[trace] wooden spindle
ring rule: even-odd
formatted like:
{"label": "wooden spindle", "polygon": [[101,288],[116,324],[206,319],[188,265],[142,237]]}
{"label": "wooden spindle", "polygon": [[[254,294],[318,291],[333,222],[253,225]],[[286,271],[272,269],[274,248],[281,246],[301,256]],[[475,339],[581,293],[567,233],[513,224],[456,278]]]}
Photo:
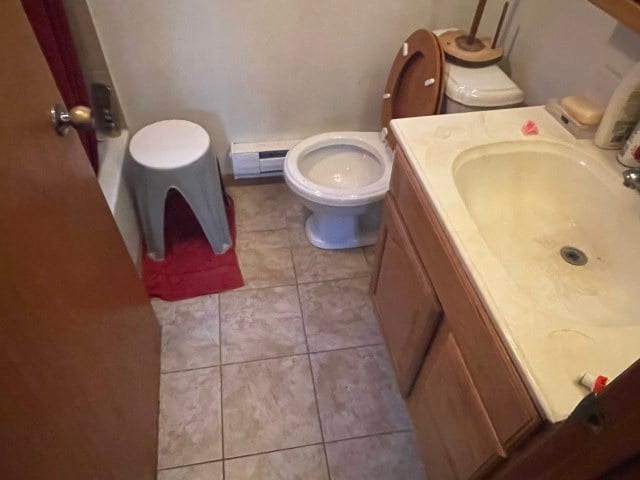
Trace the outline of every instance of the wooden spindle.
{"label": "wooden spindle", "polygon": [[491,46],[492,49],[495,49],[504,23],[509,6],[509,2],[508,1],[504,3],[501,14],[493,39]]}
{"label": "wooden spindle", "polygon": [[475,41],[480,22],[483,15],[487,0],[479,0],[469,33],[467,37],[466,41],[468,45],[472,45]]}

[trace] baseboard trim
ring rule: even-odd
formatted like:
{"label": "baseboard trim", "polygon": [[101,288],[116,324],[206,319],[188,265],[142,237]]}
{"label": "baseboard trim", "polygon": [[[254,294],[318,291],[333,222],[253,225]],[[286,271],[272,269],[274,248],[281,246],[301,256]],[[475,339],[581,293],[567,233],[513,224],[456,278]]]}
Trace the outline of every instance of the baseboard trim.
{"label": "baseboard trim", "polygon": [[284,176],[261,177],[251,178],[236,179],[233,174],[223,174],[222,179],[224,186],[247,186],[256,185],[273,184],[284,183]]}

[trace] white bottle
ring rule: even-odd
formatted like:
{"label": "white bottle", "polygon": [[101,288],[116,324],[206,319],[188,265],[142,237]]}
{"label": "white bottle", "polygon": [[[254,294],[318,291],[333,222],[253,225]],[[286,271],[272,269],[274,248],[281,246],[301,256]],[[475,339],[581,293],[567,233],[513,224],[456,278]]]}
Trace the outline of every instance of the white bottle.
{"label": "white bottle", "polygon": [[638,63],[622,80],[610,99],[601,122],[595,134],[594,142],[598,147],[606,149],[617,149],[621,148],[632,131],[640,118],[640,63]]}

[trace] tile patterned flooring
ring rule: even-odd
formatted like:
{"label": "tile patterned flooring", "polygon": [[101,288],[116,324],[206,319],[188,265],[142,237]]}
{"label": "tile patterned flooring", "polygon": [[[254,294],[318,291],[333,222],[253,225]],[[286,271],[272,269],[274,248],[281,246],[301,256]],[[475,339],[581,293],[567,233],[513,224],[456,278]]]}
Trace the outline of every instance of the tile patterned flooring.
{"label": "tile patterned flooring", "polygon": [[160,400],[158,480],[285,480],[294,479],[317,480],[424,480],[424,476],[406,409],[396,387],[388,357],[368,297],[368,280],[375,249],[369,248],[327,252],[310,246],[304,234],[305,209],[283,184],[228,188],[235,202],[238,232],[237,250],[246,285],[239,290],[172,303],[155,299],[152,303],[162,326],[162,370]]}

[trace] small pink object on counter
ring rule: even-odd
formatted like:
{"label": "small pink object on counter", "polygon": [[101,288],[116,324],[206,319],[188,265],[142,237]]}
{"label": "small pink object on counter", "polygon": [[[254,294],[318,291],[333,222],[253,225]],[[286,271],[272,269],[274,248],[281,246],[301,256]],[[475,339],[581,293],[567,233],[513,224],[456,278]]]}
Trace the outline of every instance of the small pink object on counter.
{"label": "small pink object on counter", "polygon": [[528,120],[522,125],[521,130],[524,136],[525,135],[537,135],[539,132],[538,126],[537,126],[536,122],[532,120]]}

